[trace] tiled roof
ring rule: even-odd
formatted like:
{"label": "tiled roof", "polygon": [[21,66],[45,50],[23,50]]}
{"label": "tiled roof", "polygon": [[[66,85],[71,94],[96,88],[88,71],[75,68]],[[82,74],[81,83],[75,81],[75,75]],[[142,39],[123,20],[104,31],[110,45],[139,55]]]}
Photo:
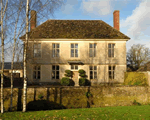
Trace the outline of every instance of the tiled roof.
{"label": "tiled roof", "polygon": [[[77,39],[130,39],[130,38],[114,28],[101,20],[47,20],[47,21],[37,27],[29,32],[29,38],[34,39],[42,38],[46,39],[51,38],[60,38]],[[24,36],[20,37],[20,39],[24,39],[25,38],[25,34]]]}

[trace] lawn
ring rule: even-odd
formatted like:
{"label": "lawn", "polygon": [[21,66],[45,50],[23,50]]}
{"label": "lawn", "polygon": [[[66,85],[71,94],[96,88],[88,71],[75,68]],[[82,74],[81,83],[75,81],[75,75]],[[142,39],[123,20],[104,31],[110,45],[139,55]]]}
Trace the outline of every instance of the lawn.
{"label": "lawn", "polygon": [[114,119],[119,120],[150,120],[150,105],[143,105],[141,106],[126,106],[110,107],[92,108],[76,109],[72,109],[56,110],[38,111],[29,111],[24,113],[20,112],[5,112],[4,114],[0,115],[0,119],[5,120],[116,120]]}

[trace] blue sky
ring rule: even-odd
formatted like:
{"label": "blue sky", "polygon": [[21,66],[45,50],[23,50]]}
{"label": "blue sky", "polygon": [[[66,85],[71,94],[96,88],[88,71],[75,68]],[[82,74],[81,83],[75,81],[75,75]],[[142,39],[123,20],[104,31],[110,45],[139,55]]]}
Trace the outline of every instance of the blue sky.
{"label": "blue sky", "polygon": [[[127,50],[128,51],[133,44],[145,44],[146,47],[150,47],[150,38],[149,34],[150,28],[150,0],[65,0],[65,4],[63,5],[58,9],[54,12],[54,18],[50,15],[46,18],[41,19],[38,21],[40,24],[44,22],[48,19],[53,19],[72,20],[102,20],[107,23],[113,27],[113,14],[114,10],[119,10],[120,12],[120,31],[125,34],[131,38],[126,44]],[[10,61],[10,59],[5,59],[5,61]]]}
{"label": "blue sky", "polygon": [[134,44],[139,44],[137,43],[144,44],[145,44],[146,47],[150,47],[150,38],[149,34],[150,28],[150,0],[66,0],[64,5],[62,5],[62,7],[56,11],[55,12],[54,17],[52,17],[48,19],[52,19],[79,20],[102,20],[109,24],[109,25],[113,26],[113,11],[115,10],[119,10],[120,12],[120,31],[125,34],[131,38],[126,44],[127,50]]}

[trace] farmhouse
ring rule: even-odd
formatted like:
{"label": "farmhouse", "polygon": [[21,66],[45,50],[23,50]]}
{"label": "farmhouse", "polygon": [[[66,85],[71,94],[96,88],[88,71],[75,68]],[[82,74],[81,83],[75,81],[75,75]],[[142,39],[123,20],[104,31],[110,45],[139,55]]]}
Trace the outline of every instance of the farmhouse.
{"label": "farmhouse", "polygon": [[[98,83],[96,84],[102,83],[117,82],[121,83],[124,82],[124,72],[126,72],[126,43],[130,38],[119,31],[119,11],[117,10],[114,11],[113,16],[114,28],[101,20],[48,20],[40,25],[36,27],[36,11],[31,10],[31,14],[30,29],[29,36],[27,56],[27,75],[28,81],[31,81],[35,83],[39,83],[43,82],[48,83],[60,82],[61,78],[64,77],[65,70],[72,70],[74,74],[73,79],[77,87],[78,85],[79,77],[78,72],[79,68],[85,70],[89,80],[93,83]],[[25,42],[25,35],[19,38]]]}

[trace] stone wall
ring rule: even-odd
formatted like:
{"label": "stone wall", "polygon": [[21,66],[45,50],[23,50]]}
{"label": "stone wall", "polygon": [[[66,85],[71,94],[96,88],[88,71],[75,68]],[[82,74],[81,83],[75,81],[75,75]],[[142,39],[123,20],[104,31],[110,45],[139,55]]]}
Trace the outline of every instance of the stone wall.
{"label": "stone wall", "polygon": [[[35,102],[39,99],[38,95],[43,95],[43,100],[47,100],[58,105],[62,105],[66,108],[80,108],[95,107],[114,106],[125,106],[132,105],[134,100],[142,104],[149,104],[150,102],[150,87],[52,87],[48,88],[44,87],[39,87],[37,88],[28,88],[27,93],[27,103],[31,102]],[[13,103],[13,110],[22,110],[22,89],[20,88],[14,88]],[[5,88],[4,91],[4,105],[6,112],[9,108],[10,104],[10,88]]]}

